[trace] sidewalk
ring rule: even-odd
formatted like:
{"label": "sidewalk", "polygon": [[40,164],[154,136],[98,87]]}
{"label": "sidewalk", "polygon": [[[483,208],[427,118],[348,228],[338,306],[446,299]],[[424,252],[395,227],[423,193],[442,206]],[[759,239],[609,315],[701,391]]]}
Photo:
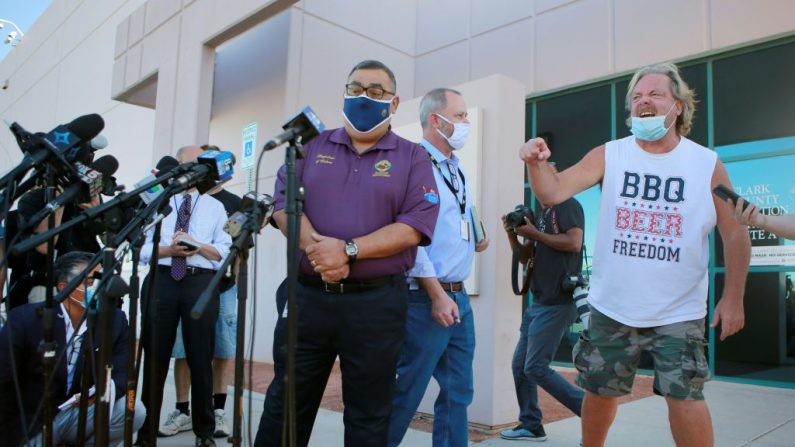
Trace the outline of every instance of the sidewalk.
{"label": "sidewalk", "polygon": [[[705,392],[710,408],[715,429],[715,446],[720,447],[792,447],[795,443],[795,390],[712,381],[707,384]],[[662,398],[653,396],[621,405],[606,445],[610,447],[673,447],[674,443],[668,428],[666,404]],[[469,445],[488,447],[514,447],[534,445],[542,445],[546,447],[573,447],[579,445],[580,435],[580,420],[573,417],[544,425],[549,439],[542,444],[532,442],[491,439]],[[344,447],[342,413],[320,409],[310,443],[310,447]],[[431,434],[416,430],[409,430],[402,445],[408,447],[431,447]],[[169,438],[159,438],[158,446],[193,446],[194,439],[191,431]],[[264,397],[262,393],[252,393],[252,436],[255,436]],[[173,409],[175,392],[172,377],[170,374],[164,392],[163,409],[168,410]],[[226,410],[231,429],[232,396],[231,388]],[[245,393],[244,413],[244,424],[246,419],[249,393]],[[246,433],[247,427],[244,425],[244,445],[250,445]],[[215,439],[219,446],[228,445],[224,439]],[[163,411],[163,420],[168,411]]]}
{"label": "sidewalk", "polygon": [[[712,381],[707,383],[705,393],[711,412],[715,433],[715,446],[720,447],[792,447],[795,443],[795,390],[736,384],[727,382]],[[621,405],[606,444],[610,447],[671,447],[675,445],[669,431],[667,417],[667,409],[663,398],[656,396],[638,400]],[[580,439],[580,422],[578,418],[569,418],[545,426],[548,437],[545,447],[577,446]],[[528,445],[536,443],[491,439],[476,446],[511,446]]]}

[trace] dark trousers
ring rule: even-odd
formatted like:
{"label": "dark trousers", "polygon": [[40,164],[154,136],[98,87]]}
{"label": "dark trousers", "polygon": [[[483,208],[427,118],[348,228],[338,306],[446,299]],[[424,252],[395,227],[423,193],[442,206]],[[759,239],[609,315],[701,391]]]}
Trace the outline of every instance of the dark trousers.
{"label": "dark trousers", "polygon": [[[168,372],[171,353],[175,340],[178,323],[182,320],[182,332],[191,381],[191,410],[193,425],[193,430],[197,437],[211,438],[215,429],[212,394],[213,390],[212,369],[215,341],[215,327],[219,309],[218,290],[216,289],[202,317],[197,320],[191,318],[190,313],[199,296],[206,290],[213,275],[209,272],[188,276],[179,282],[172,279],[166,270],[158,271],[154,292],[158,299],[156,311],[148,313],[147,320],[142,325],[142,339],[144,352],[142,401],[147,409],[147,416],[145,422],[138,435],[141,440],[146,438],[150,430],[158,431],[164,386]],[[152,360],[156,362],[156,370],[155,377],[149,377],[149,364]],[[154,325],[156,341],[153,346],[150,334]],[[156,392],[154,400],[149,399],[152,386]]]}
{"label": "dark trousers", "polygon": [[546,305],[533,303],[524,313],[520,329],[520,335],[512,361],[512,368],[519,407],[519,421],[524,429],[534,430],[541,426],[543,417],[538,401],[538,386],[543,389],[579,417],[584,396],[583,390],[571,384],[556,371],[549,367],[565,333],[574,320],[576,312],[573,303],[558,305]]}
{"label": "dark trousers", "polygon": [[[397,361],[404,339],[407,308],[407,288],[404,275],[395,275],[391,284],[376,289],[350,294],[329,294],[320,289],[298,284],[297,294],[299,310],[298,339],[296,354],[296,402],[297,442],[299,446],[307,446],[328,377],[338,355],[342,376],[345,434],[345,445],[352,447],[383,447],[387,445],[389,422]],[[273,417],[262,417],[256,446],[280,446],[282,422]],[[266,413],[275,406],[273,400],[281,397],[282,389],[273,393],[269,391],[265,404]]]}
{"label": "dark trousers", "polygon": [[274,364],[274,377],[267,390],[260,422],[255,441],[255,447],[276,447],[281,446],[282,427],[284,411],[284,373],[286,366],[287,319],[284,315],[284,311],[287,301],[287,281],[283,280],[276,292],[276,304],[278,316],[274,331],[272,353]]}

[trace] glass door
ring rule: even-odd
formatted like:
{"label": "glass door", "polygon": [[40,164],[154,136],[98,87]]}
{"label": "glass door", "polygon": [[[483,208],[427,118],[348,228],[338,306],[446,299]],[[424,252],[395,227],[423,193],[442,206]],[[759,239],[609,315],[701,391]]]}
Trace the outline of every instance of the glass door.
{"label": "glass door", "polygon": [[[715,375],[747,382],[760,382],[795,388],[795,297],[792,280],[795,275],[795,242],[780,238],[759,228],[752,227],[748,229],[752,244],[752,254],[745,294],[746,325],[743,331],[721,342],[716,331],[712,335],[712,363]],[[795,177],[792,172],[795,167],[795,141],[782,140],[755,142],[718,149],[737,193],[758,206],[764,214],[774,215],[795,213]],[[719,233],[715,232],[713,281],[714,293],[713,303],[720,299],[724,282],[725,262]],[[776,145],[778,150],[769,150]]]}

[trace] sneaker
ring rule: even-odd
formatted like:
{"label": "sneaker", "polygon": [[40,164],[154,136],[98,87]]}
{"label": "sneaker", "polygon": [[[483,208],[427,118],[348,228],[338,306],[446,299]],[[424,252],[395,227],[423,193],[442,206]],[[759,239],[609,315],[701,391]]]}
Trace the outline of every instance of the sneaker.
{"label": "sneaker", "polygon": [[546,434],[542,426],[532,430],[526,429],[519,425],[512,429],[505,430],[500,433],[500,438],[508,440],[525,440],[539,442],[547,440]]}
{"label": "sneaker", "polygon": [[221,409],[214,409],[215,417],[215,431],[213,435],[215,438],[228,437],[230,433],[227,423],[225,419],[225,411]]}
{"label": "sneaker", "polygon": [[158,431],[158,436],[165,437],[172,436],[184,431],[192,430],[192,418],[176,409],[167,415],[168,416],[165,422],[160,427]]}

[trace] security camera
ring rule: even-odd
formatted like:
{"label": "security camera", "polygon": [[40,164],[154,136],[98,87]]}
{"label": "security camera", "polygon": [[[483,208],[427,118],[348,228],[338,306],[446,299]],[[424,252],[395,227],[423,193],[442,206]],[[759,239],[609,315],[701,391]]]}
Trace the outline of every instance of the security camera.
{"label": "security camera", "polygon": [[1,22],[0,23],[0,29],[3,29],[5,27],[5,23]]}

